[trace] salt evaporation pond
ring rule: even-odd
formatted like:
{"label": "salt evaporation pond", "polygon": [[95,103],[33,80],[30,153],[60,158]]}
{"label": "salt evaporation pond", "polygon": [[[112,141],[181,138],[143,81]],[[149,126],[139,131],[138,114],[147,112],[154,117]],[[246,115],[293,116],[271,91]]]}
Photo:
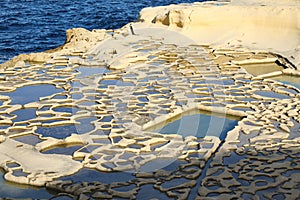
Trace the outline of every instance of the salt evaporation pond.
{"label": "salt evaporation pond", "polygon": [[184,136],[184,137],[189,136],[195,136],[198,138],[202,138],[206,136],[215,136],[220,138],[220,140],[224,140],[227,136],[227,132],[233,129],[237,125],[239,118],[230,116],[222,115],[218,115],[201,111],[195,111],[191,114],[184,115],[179,119],[175,118],[169,123],[159,129],[156,129],[155,132],[166,134],[178,134]]}
{"label": "salt evaporation pond", "polygon": [[[223,115],[219,115],[201,111],[196,111],[194,110],[180,117],[174,118],[165,126],[155,129],[155,131],[165,134],[178,134],[184,137],[192,135],[201,138],[208,136],[214,136],[218,137],[222,140],[226,139],[227,132],[234,128],[237,124],[239,119],[235,117]],[[11,184],[5,181],[3,176],[3,172],[1,170],[0,189],[0,193],[2,197],[19,198],[48,198],[52,196],[50,192],[44,188],[40,188],[15,184]],[[39,97],[47,96],[57,92],[61,92],[61,89],[56,89],[55,86],[42,84],[40,85],[28,86],[20,88],[13,92],[7,93],[13,100],[15,104],[25,104],[30,102],[39,101]],[[61,180],[84,181],[91,181],[95,179],[109,182],[118,180],[122,181],[135,178],[131,173],[125,172],[117,172],[109,173],[99,172],[94,170],[82,169],[81,171],[74,175],[63,178]],[[68,134],[77,131],[73,124],[68,127],[61,126],[55,127],[40,127],[36,132],[44,136],[50,136],[56,138],[63,138],[67,137],[64,133]],[[31,119],[35,117],[35,109],[23,109],[12,113],[18,116],[16,121],[21,121]],[[66,147],[47,150],[42,153],[71,154],[79,148],[76,146]],[[166,160],[166,168],[176,168],[183,161],[173,160],[172,161]],[[154,194],[152,188],[143,187],[142,190],[146,193],[158,196],[165,198],[165,195],[158,192]],[[26,96],[24,92],[28,92],[32,95]],[[165,160],[156,160],[161,164]],[[139,198],[143,197],[140,193]],[[81,69],[80,71],[85,71]]]}
{"label": "salt evaporation pond", "polygon": [[280,75],[282,76],[272,77],[272,79],[273,79],[281,82],[287,84],[289,84],[298,88],[299,90],[300,88],[300,77],[298,76],[284,75]]}
{"label": "salt evaporation pond", "polygon": [[[201,72],[201,76],[197,76],[196,70],[173,68],[166,65],[171,58],[153,61],[154,58],[149,57],[151,61],[149,66],[137,67],[133,61],[135,71],[126,75],[121,72],[106,69],[100,60],[97,66],[90,62],[90,67],[83,65],[77,67],[71,66],[52,66],[48,63],[41,67],[51,67],[50,73],[56,81],[65,81],[65,74],[58,74],[65,69],[77,74],[63,84],[57,84],[65,89],[61,89],[49,83],[37,85],[23,85],[12,92],[3,93],[12,99],[11,104],[20,104],[22,108],[15,106],[18,110],[6,113],[17,117],[11,118],[16,129],[11,129],[12,134],[19,130],[23,131],[21,125],[37,126],[35,130],[29,134],[21,137],[17,136],[13,139],[31,145],[36,145],[45,137],[50,137],[54,140],[60,140],[69,137],[72,133],[83,134],[87,133],[94,139],[90,145],[81,149],[82,144],[60,145],[41,150],[42,154],[57,154],[72,155],[76,151],[83,153],[94,153],[89,156],[73,156],[74,160],[84,161],[86,165],[77,173],[56,178],[61,181],[71,181],[73,185],[80,184],[84,187],[105,185],[104,194],[109,193],[108,188],[116,193],[137,189],[137,199],[146,199],[150,198],[169,199],[163,192],[183,184],[188,189],[194,187],[190,193],[190,199],[197,199],[199,188],[208,168],[215,165],[210,165],[215,154],[222,146],[227,135],[238,123],[239,118],[219,114],[197,111],[187,112],[174,118],[153,127],[154,132],[162,133],[155,137],[151,133],[148,138],[143,137],[144,132],[138,137],[131,135],[130,139],[120,136],[111,135],[107,137],[111,130],[123,129],[122,124],[136,118],[127,118],[118,114],[130,115],[132,110],[136,111],[141,117],[134,122],[139,125],[145,125],[145,123],[155,121],[155,116],[166,117],[176,109],[170,109],[169,102],[177,108],[186,105],[193,97],[195,102],[199,102],[214,108],[230,104],[245,103],[241,106],[231,106],[232,110],[250,111],[253,94],[260,97],[259,102],[272,97],[277,100],[290,98],[290,96],[279,93],[266,87],[266,82],[258,82],[252,85],[256,89],[247,93],[249,80],[246,75],[243,82],[231,76],[238,73],[232,70],[228,76],[224,76],[224,68],[217,68],[210,63]],[[137,172],[129,168],[123,168],[125,171],[113,171],[114,161],[117,151],[110,151],[107,144],[118,145],[137,153],[143,146],[145,140],[157,139],[164,142],[152,145],[150,150],[156,157],[139,168]],[[0,197],[19,198],[49,198],[52,192],[42,188],[38,188],[27,186],[12,185],[4,180],[2,175],[0,182]],[[176,145],[177,139],[182,137],[175,138],[172,148],[160,151],[161,146],[169,144],[173,141],[169,140],[163,141],[162,137],[171,138],[170,134],[177,134],[187,139],[197,137],[195,145],[182,147],[190,152],[188,156],[190,166],[186,165],[187,161],[172,154],[172,158],[168,157],[173,150],[180,149]],[[120,167],[138,163],[148,157],[134,157],[130,151],[122,151]],[[149,181],[162,182],[160,191],[140,179],[146,174]],[[234,157],[224,158],[222,165],[229,166],[235,162]],[[43,106],[33,107],[23,105],[33,102],[42,103]],[[93,166],[99,159],[102,169],[94,170]],[[120,95],[124,91],[133,94],[128,99]],[[77,116],[76,121],[81,126],[76,126],[75,122],[67,119],[71,116]],[[155,173],[161,169],[171,172],[164,178],[165,174]],[[154,49],[143,48],[141,52],[150,54]],[[187,183],[187,179],[193,179],[192,182],[197,184],[196,188]],[[16,170],[15,176],[22,176],[23,171]],[[169,74],[160,73],[165,66],[168,70]],[[209,189],[215,189],[219,186],[208,185]],[[272,72],[272,66],[262,73]],[[69,123],[57,123],[66,118]],[[140,91],[136,93],[136,86],[142,86]],[[160,110],[153,112],[158,108],[157,102],[161,103]],[[224,97],[225,92],[232,93],[229,97]],[[216,193],[211,193],[206,197],[215,197]],[[41,116],[46,117],[42,120],[33,118]],[[49,96],[48,101],[46,99],[39,102],[41,98]],[[202,152],[192,154],[201,147]],[[101,122],[101,126],[96,126],[94,122]],[[176,49],[177,53],[182,53],[182,49]],[[193,47],[196,53],[200,47]],[[92,152],[99,147],[99,153]],[[206,140],[204,136],[214,136]],[[178,82],[184,78],[187,82]],[[186,96],[175,96],[179,93]],[[65,59],[59,58],[58,63]],[[134,72],[139,72],[135,78]],[[122,86],[118,91],[116,86]],[[126,142],[135,140],[132,144]],[[43,70],[37,74],[44,74]],[[139,132],[138,128],[132,132]],[[101,144],[105,147],[100,150]],[[186,175],[185,172],[194,172]],[[71,191],[65,188],[66,193]],[[129,104],[123,104],[128,100]],[[158,157],[164,154],[168,156]],[[101,171],[104,167],[107,171]],[[122,184],[114,184],[118,181]],[[59,187],[51,187],[59,190]],[[206,59],[207,54],[203,54]],[[186,63],[182,64],[186,68]],[[167,89],[172,86],[172,90]],[[98,110],[98,115],[94,116]],[[237,112],[242,117],[241,112]],[[35,123],[43,121],[41,124]],[[155,71],[156,66],[159,70]],[[187,91],[191,88],[192,92]],[[102,156],[106,158],[101,160]],[[128,162],[132,160],[136,162]]]}
{"label": "salt evaporation pond", "polygon": [[37,101],[42,97],[48,96],[53,94],[58,93],[63,91],[63,89],[59,89],[54,86],[55,85],[45,84],[41,84],[37,85],[31,85],[25,86],[18,88],[14,91],[10,93],[0,93],[2,95],[6,95],[10,96],[11,100],[12,100],[11,104],[19,104],[23,105],[31,102],[35,102]]}
{"label": "salt evaporation pond", "polygon": [[54,194],[54,192],[52,195],[50,191],[49,191],[44,188],[32,187],[33,186],[22,185],[11,183],[8,182],[4,180],[3,170],[0,170],[0,198],[5,197],[5,198],[22,199],[28,198],[37,199],[47,199],[51,198]]}

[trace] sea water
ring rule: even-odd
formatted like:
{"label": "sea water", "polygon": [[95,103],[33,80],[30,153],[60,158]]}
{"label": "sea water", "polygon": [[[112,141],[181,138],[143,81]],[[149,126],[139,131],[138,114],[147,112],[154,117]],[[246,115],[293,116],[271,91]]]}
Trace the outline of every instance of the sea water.
{"label": "sea water", "polygon": [[[181,3],[192,3],[200,0],[113,0],[109,1],[99,0],[88,0],[84,1],[74,0],[67,0],[63,1],[55,0],[0,0],[0,63],[7,61],[13,57],[23,53],[41,52],[50,49],[55,48],[63,44],[65,40],[65,33],[67,29],[79,27],[85,28],[89,30],[96,29],[116,29],[121,27],[130,22],[138,19],[138,14],[142,8],[147,7]],[[0,198],[24,198],[47,199],[52,196],[52,192],[45,189],[24,185],[10,183],[4,180],[4,171],[0,169]],[[38,101],[40,97],[47,96],[60,91],[56,91],[61,90],[52,85],[45,84],[40,86],[35,85],[25,86],[17,89],[13,92],[9,94],[13,104],[26,104],[34,101]],[[11,114],[22,115],[14,119],[14,122],[18,122],[31,119],[36,117],[35,110],[31,109],[22,109]],[[38,137],[31,135],[26,138],[22,138],[22,142],[30,144],[38,142]],[[44,136],[52,136],[50,131],[45,128],[41,128],[36,131]],[[52,150],[51,148],[42,153],[65,153],[66,148]],[[63,127],[58,127],[61,129],[56,131],[62,133],[57,138],[66,137]],[[113,181],[115,176],[123,178],[126,176],[112,173],[108,174]],[[66,149],[72,152],[78,146],[71,146]],[[82,71],[82,75],[86,76],[89,71]],[[76,175],[70,177],[76,179]],[[81,169],[81,173],[86,172]],[[83,178],[79,176],[80,181]],[[7,94],[2,92],[3,95]]]}
{"label": "sea water", "polygon": [[72,28],[79,27],[85,28],[89,30],[96,29],[114,29],[119,28],[130,22],[137,20],[140,10],[145,7],[150,7],[173,4],[184,3],[192,3],[206,0],[112,0],[108,1],[102,0],[88,0],[84,1],[76,0],[66,0],[62,1],[56,0],[0,0],[0,64],[21,53],[41,52],[50,49],[55,48],[63,44],[65,40],[65,31]]}

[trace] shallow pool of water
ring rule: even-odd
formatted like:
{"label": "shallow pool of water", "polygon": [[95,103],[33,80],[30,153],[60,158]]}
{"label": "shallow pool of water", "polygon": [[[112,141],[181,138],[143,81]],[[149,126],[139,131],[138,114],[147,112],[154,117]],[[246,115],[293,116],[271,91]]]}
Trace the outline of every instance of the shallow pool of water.
{"label": "shallow pool of water", "polygon": [[47,84],[41,84],[39,85],[31,85],[18,88],[14,91],[9,93],[0,93],[2,95],[6,95],[10,97],[12,101],[11,104],[19,104],[23,105],[32,102],[38,102],[41,97],[45,97],[54,94],[59,93],[63,91],[63,89],[59,89],[54,86],[55,85]]}
{"label": "shallow pool of water", "polygon": [[194,111],[184,115],[180,117],[175,118],[169,123],[163,126],[161,124],[159,128],[155,129],[155,132],[166,134],[178,134],[184,137],[189,136],[195,136],[199,138],[202,138],[206,136],[214,136],[218,137],[222,140],[224,140],[226,136],[228,131],[232,130],[237,124],[240,118],[230,116],[213,114],[205,112]]}
{"label": "shallow pool of water", "polygon": [[286,75],[282,75],[280,76],[272,77],[271,79],[279,81],[286,84],[292,85],[298,88],[299,90],[300,88],[300,76],[294,76]]}
{"label": "shallow pool of water", "polygon": [[40,142],[42,142],[42,141],[39,137],[38,135],[33,134],[29,134],[27,135],[23,135],[18,137],[14,137],[13,139],[19,142],[21,142],[27,144],[32,145],[34,146]]}
{"label": "shallow pool of water", "polygon": [[70,125],[55,126],[51,127],[38,127],[36,131],[36,133],[40,134],[44,137],[51,137],[59,139],[63,139],[69,136],[74,133],[76,134],[77,132],[76,126],[72,124]]}
{"label": "shallow pool of water", "polygon": [[81,73],[76,77],[79,78],[95,75],[98,76],[104,75],[102,74],[107,73],[110,71],[108,69],[101,67],[88,67],[84,66],[86,67],[78,67],[77,70]]}
{"label": "shallow pool of water", "polygon": [[254,94],[264,97],[272,98],[281,99],[289,99],[290,97],[286,95],[277,93],[272,91],[255,91]]}
{"label": "shallow pool of water", "polygon": [[81,145],[63,145],[59,146],[55,146],[54,148],[48,149],[47,149],[41,153],[48,154],[59,154],[68,155],[72,156],[74,152],[81,148],[83,146]]}
{"label": "shallow pool of water", "polygon": [[243,68],[249,73],[255,76],[262,75],[262,74],[266,74],[277,71],[282,71],[283,69],[284,68],[278,65],[274,62],[275,63],[262,63],[242,65]]}
{"label": "shallow pool of water", "polygon": [[18,122],[25,121],[36,118],[36,110],[34,108],[30,108],[28,109],[21,109],[11,113],[12,114],[16,115],[16,118],[12,121],[14,122]]}
{"label": "shallow pool of water", "polygon": [[96,170],[84,168],[75,174],[71,176],[67,176],[60,179],[63,180],[71,180],[74,182],[93,182],[95,181],[100,182],[106,184],[110,184],[114,182],[128,182],[135,179],[135,177],[132,173],[122,172],[101,172]]}
{"label": "shallow pool of water", "polygon": [[0,198],[23,199],[27,198],[34,199],[48,199],[52,197],[54,195],[51,195],[51,191],[49,191],[44,188],[34,187],[25,185],[15,184],[8,182],[4,180],[4,173],[0,168]]}

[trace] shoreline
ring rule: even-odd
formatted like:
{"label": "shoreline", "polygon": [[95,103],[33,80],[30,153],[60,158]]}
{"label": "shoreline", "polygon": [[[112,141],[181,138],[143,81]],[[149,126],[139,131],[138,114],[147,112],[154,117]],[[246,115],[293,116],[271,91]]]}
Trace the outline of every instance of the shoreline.
{"label": "shoreline", "polygon": [[[154,162],[158,159],[171,159],[178,158],[187,162],[182,168],[199,163],[197,170],[201,172],[208,160],[212,159],[206,175],[197,193],[199,197],[206,197],[215,192],[221,197],[229,197],[220,190],[209,189],[212,183],[229,190],[226,185],[229,179],[238,182],[244,175],[235,169],[244,166],[243,160],[260,163],[259,167],[264,167],[264,154],[275,149],[273,153],[277,156],[269,161],[276,166],[279,159],[276,150],[285,149],[295,152],[295,159],[299,158],[294,143],[300,141],[295,132],[300,123],[299,113],[300,89],[295,87],[266,78],[284,74],[299,76],[300,56],[297,49],[300,45],[295,38],[300,31],[300,25],[293,21],[288,26],[278,27],[283,17],[299,16],[300,7],[284,6],[280,7],[270,6],[271,0],[263,0],[251,5],[251,11],[245,12],[246,2],[206,2],[189,5],[175,5],[142,9],[139,22],[132,23],[135,34],[130,33],[129,24],[117,30],[98,30],[88,31],[81,28],[68,30],[66,42],[63,46],[45,52],[18,56],[0,66],[3,74],[1,90],[14,89],[0,96],[3,101],[3,113],[7,114],[0,122],[10,127],[1,130],[0,143],[0,165],[6,172],[5,178],[10,181],[61,190],[75,196],[77,191],[72,189],[73,182],[62,188],[63,182],[59,178],[74,174],[84,168],[95,169],[102,172],[113,172],[117,171],[134,172],[137,182],[142,185],[146,183],[144,179],[152,179],[157,176],[147,164]],[[224,142],[213,136],[207,136],[201,139],[194,136],[168,135],[146,131],[151,127],[194,109],[242,117],[237,124],[227,135]],[[63,90],[23,105],[12,105],[11,93],[25,86],[42,84],[55,86]],[[42,142],[32,145],[16,142],[15,138],[31,135],[36,135],[38,130],[72,125],[80,129],[82,124],[92,124],[94,129],[79,134],[75,133],[59,138],[38,134]],[[256,36],[255,32],[262,32],[266,29],[266,35],[270,33],[270,28],[258,23],[256,17],[249,14],[254,10],[265,19],[277,13],[278,20],[272,21],[272,31],[279,31],[269,39],[277,39],[271,46],[263,46],[270,42],[264,40],[265,36]],[[184,199],[195,185],[195,180],[176,187],[165,189],[162,184],[170,179],[163,178],[163,182],[153,184],[161,192],[170,191],[167,195],[171,197],[178,194],[171,191],[184,188],[181,198]],[[72,155],[47,155],[40,153],[44,150],[72,144],[81,144],[81,148],[74,151]],[[17,115],[10,118],[11,114],[23,109],[34,109],[35,115],[32,120],[16,121]],[[260,65],[262,69],[271,64],[270,68],[259,74],[253,75],[247,70],[247,66]],[[16,145],[25,155],[33,156],[31,164],[15,151],[10,155]],[[269,171],[257,172],[253,169],[249,176],[258,183],[257,176],[265,176]],[[195,171],[191,170],[192,175],[185,171],[180,171],[180,178],[199,177]],[[38,165],[46,159],[53,159],[42,171]],[[240,189],[231,191],[239,198],[245,185],[239,183]],[[129,197],[122,193],[112,190],[112,197]],[[288,161],[284,160],[285,170],[294,170]],[[13,173],[19,169],[26,174],[19,177]],[[132,154],[129,160],[121,157],[126,154]],[[274,175],[284,176],[274,168]],[[215,41],[216,33],[222,33],[219,39]],[[287,44],[293,50],[287,50],[283,44]],[[235,31],[228,27],[228,23],[235,27]],[[25,74],[23,79],[18,78],[18,74]],[[79,121],[87,117],[88,123]],[[9,163],[16,163],[16,166],[8,167]],[[258,185],[251,190],[261,190]],[[213,176],[220,169],[220,176]],[[97,130],[102,130],[101,134],[93,133]],[[199,161],[192,157],[197,153]],[[88,187],[83,186],[82,190],[89,191]],[[235,156],[240,165],[235,165]],[[247,18],[247,24],[240,23]],[[285,38],[287,34],[291,34],[291,38]],[[290,5],[297,1],[289,0]],[[225,26],[220,19],[226,20]],[[278,14],[278,9],[284,9]],[[76,109],[70,111],[64,108]],[[97,183],[91,187],[97,188]],[[95,73],[91,69],[100,71]],[[173,174],[171,180],[177,176]],[[218,180],[217,184],[211,180]],[[69,168],[63,169],[66,164]],[[249,46],[249,41],[254,44]]]}

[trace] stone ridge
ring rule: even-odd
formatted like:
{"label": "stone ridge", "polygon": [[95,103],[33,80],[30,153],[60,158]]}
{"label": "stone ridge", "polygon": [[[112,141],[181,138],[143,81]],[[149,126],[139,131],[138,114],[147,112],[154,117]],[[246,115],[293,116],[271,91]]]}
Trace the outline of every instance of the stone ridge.
{"label": "stone ridge", "polygon": [[183,4],[157,7],[153,8],[146,8],[141,11],[139,20],[151,27],[151,24],[167,26],[169,30],[175,30],[193,39],[199,44],[209,44],[213,46],[220,46],[233,49],[242,47],[254,50],[262,50],[280,54],[285,57],[299,69],[300,65],[300,42],[299,38],[300,32],[300,26],[299,22],[300,16],[300,5],[299,1],[293,0],[289,1],[259,0],[253,1],[212,2],[196,3],[191,5]]}

